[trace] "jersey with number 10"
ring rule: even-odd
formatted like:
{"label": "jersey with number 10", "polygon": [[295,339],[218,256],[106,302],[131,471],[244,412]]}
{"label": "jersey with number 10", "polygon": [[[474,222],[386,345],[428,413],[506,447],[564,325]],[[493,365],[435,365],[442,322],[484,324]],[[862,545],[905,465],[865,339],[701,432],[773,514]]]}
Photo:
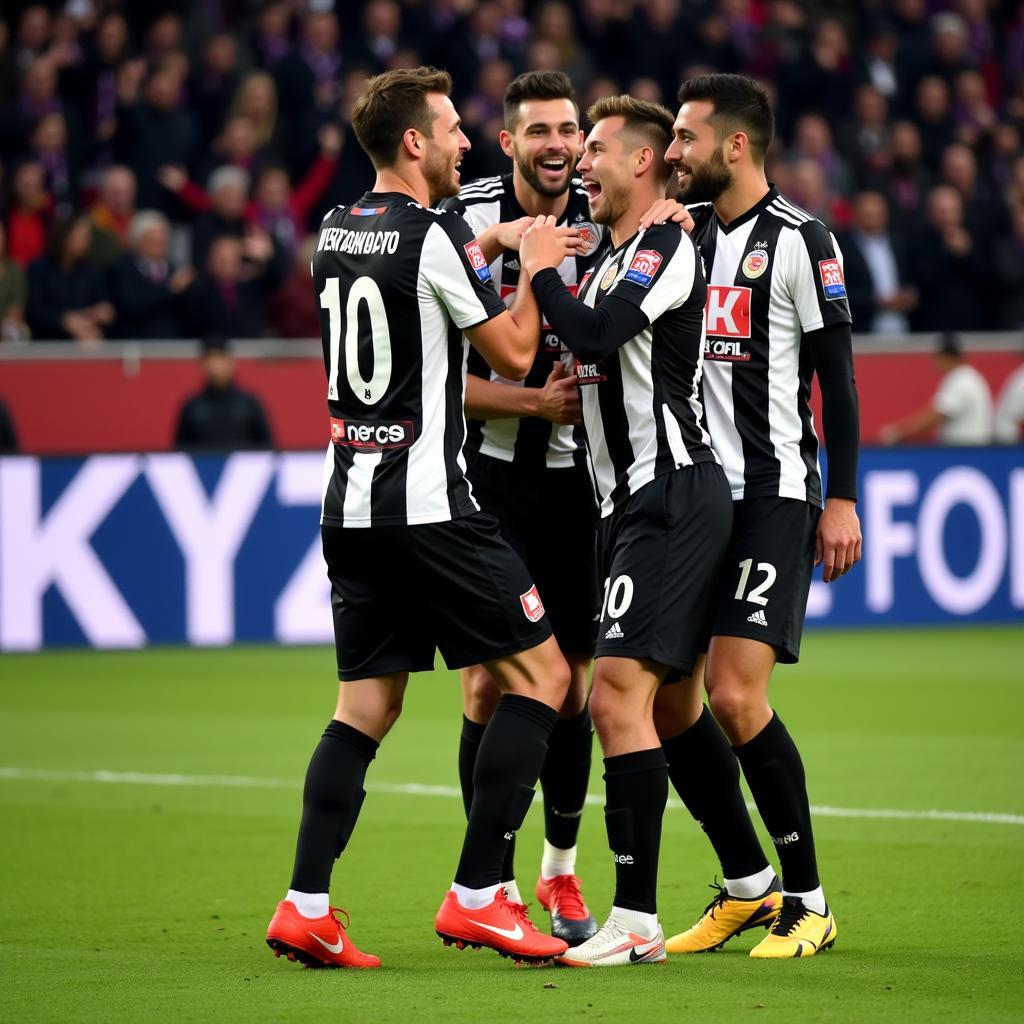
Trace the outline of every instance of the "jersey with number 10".
{"label": "jersey with number 10", "polygon": [[459,215],[429,210],[400,193],[367,193],[355,206],[334,208],[323,220],[311,268],[320,309],[331,436],[324,466],[322,524],[349,527],[401,526],[449,521],[479,510],[466,479],[463,454],[465,361],[462,332],[497,316],[506,309],[491,284],[487,263],[471,231]]}

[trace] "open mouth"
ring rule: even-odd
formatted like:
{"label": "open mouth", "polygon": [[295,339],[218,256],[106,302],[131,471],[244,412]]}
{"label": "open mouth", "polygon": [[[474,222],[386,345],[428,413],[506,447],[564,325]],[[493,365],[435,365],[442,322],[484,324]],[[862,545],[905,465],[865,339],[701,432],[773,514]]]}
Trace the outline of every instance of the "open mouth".
{"label": "open mouth", "polygon": [[692,176],[692,172],[689,168],[685,168],[681,165],[677,165],[676,170],[678,181],[681,187],[686,184]]}
{"label": "open mouth", "polygon": [[592,205],[599,198],[603,190],[601,184],[591,179],[584,179],[582,183],[585,190],[588,196],[589,201]]}
{"label": "open mouth", "polygon": [[569,163],[568,159],[564,157],[551,157],[537,162],[537,168],[548,177],[561,177],[565,172],[568,167]]}

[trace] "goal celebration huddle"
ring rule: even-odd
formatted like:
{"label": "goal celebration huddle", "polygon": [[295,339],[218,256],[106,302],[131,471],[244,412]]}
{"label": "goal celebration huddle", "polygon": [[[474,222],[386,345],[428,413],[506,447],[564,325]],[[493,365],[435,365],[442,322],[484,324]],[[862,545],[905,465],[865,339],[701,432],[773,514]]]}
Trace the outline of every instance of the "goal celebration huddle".
{"label": "goal celebration huddle", "polygon": [[[354,132],[377,172],[371,191],[325,216],[311,266],[323,340],[329,418],[320,530],[331,586],[339,684],[337,707],[308,763],[293,873],[265,937],[275,954],[313,966],[375,968],[388,954],[375,948],[372,927],[331,906],[329,888],[344,894],[344,852],[357,826],[371,764],[400,713],[410,674],[432,669],[436,652],[462,676],[463,720],[457,760],[467,822],[447,893],[440,878],[434,932],[446,945],[486,947],[518,962],[584,967],[642,966],[717,948],[746,929],[765,929],[752,958],[802,958],[833,946],[839,930],[818,870],[804,769],[797,744],[768,701],[774,666],[797,662],[812,572],[831,584],[850,570],[862,553],[857,513],[858,412],[842,255],[828,229],[781,194],[764,176],[775,120],[764,88],[740,75],[714,74],[683,82],[676,111],[625,95],[602,98],[586,112],[586,135],[569,78],[558,72],[528,72],[510,83],[498,143],[509,160],[508,173],[461,184],[460,165],[469,147],[445,71],[416,67],[371,78],[352,109]],[[705,833],[720,863],[722,882],[703,912],[696,892],[691,921],[661,921],[657,904],[662,825],[670,784]],[[576,869],[577,840],[592,766],[594,731],[603,757],[604,816],[615,887],[611,909],[590,907]],[[516,850],[515,837],[539,789],[543,802],[544,849]],[[822,475],[810,398],[813,377],[819,380],[828,469]],[[763,850],[740,788],[741,773],[775,850]]]}

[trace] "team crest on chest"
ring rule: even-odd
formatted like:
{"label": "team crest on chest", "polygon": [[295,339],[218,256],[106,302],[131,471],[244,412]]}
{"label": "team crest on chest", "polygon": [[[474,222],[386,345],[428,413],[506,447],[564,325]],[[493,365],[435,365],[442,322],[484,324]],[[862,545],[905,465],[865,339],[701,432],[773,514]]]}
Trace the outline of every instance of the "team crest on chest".
{"label": "team crest on chest", "polygon": [[745,256],[742,264],[742,268],[744,276],[749,279],[756,279],[762,276],[767,269],[769,262],[769,256],[767,252],[760,248],[756,247]]}
{"label": "team crest on chest", "polygon": [[611,287],[617,276],[619,271],[619,265],[613,262],[605,272],[599,284],[599,290],[604,291]]}

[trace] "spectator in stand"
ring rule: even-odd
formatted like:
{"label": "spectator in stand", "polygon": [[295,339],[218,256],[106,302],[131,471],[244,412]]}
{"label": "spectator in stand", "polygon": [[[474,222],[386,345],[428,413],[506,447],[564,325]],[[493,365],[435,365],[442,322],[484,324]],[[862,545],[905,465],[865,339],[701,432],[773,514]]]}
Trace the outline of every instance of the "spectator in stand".
{"label": "spectator in stand", "polygon": [[914,117],[921,137],[923,157],[927,165],[933,167],[937,165],[942,151],[954,141],[956,125],[950,109],[950,93],[946,82],[940,77],[930,76],[924,78],[918,83],[916,91],[916,106]]}
{"label": "spectator in stand", "polygon": [[959,193],[953,187],[942,185],[932,190],[927,199],[927,225],[913,248],[911,256],[911,277],[921,299],[911,318],[913,329],[925,331],[974,329],[989,324],[991,311],[984,306],[984,296],[988,287],[991,269],[985,242],[974,238],[966,228],[962,201]]}
{"label": "spectator in stand", "polygon": [[806,160],[816,163],[823,173],[827,190],[832,196],[849,194],[853,181],[849,166],[834,146],[831,130],[827,121],[818,114],[805,114],[798,118],[795,127],[791,158],[793,165]]}
{"label": "spectator in stand", "polygon": [[824,172],[820,164],[814,160],[802,159],[792,165],[787,191],[797,205],[812,216],[820,220],[833,230],[838,230],[849,224],[852,212],[848,202],[839,196],[829,192]]}
{"label": "spectator in stand", "polygon": [[[219,168],[211,175],[208,185],[208,205],[194,223],[192,233],[192,264],[197,267],[204,266],[213,239],[220,236],[230,235],[240,239],[245,235],[245,212],[250,179],[246,171],[231,165]],[[193,205],[193,209],[200,208],[198,198]],[[178,194],[184,195],[187,184]]]}
{"label": "spectator in stand", "polygon": [[114,320],[115,312],[108,299],[102,275],[87,259],[92,233],[91,222],[86,215],[80,214],[73,218],[56,220],[50,230],[46,254],[28,267],[28,293],[26,318],[34,339],[40,341],[72,339],[85,344],[100,343]]}
{"label": "spectator in stand", "polygon": [[123,165],[115,165],[106,170],[101,178],[98,198],[89,211],[93,229],[93,238],[89,256],[91,263],[104,270],[114,263],[129,245],[129,233],[135,212],[136,180],[131,170]]}
{"label": "spectator in stand", "polygon": [[283,2],[270,2],[263,5],[258,15],[256,25],[250,36],[250,46],[257,66],[267,71],[273,71],[281,61],[292,52],[290,29],[292,14],[288,4]]}
{"label": "spectator in stand", "polygon": [[375,75],[390,68],[392,60],[405,43],[402,34],[402,11],[396,0],[370,0],[363,11],[362,28],[357,40],[348,50],[348,59],[371,70]]}
{"label": "spectator in stand", "polygon": [[0,113],[0,156],[18,156],[28,144],[32,130],[39,120],[47,115],[63,113],[65,108],[58,92],[58,78],[56,62],[50,57],[42,57],[23,67],[20,92],[16,102]]}
{"label": "spectator in stand", "polygon": [[211,331],[235,337],[256,338],[263,336],[266,325],[263,308],[265,298],[280,280],[279,266],[274,258],[273,244],[267,234],[252,231],[242,240],[230,234],[214,238],[210,246],[205,268],[188,290],[185,302],[186,321],[192,334],[197,337]]}
{"label": "spectator in stand", "polygon": [[1018,444],[1021,439],[1021,429],[1024,424],[1024,362],[1022,362],[1004,383],[996,407],[994,419],[994,440],[1001,444]]}
{"label": "spectator in stand", "polygon": [[78,192],[76,169],[68,149],[67,127],[63,114],[54,112],[41,117],[31,131],[29,139],[29,156],[43,168],[47,190],[53,200],[55,216],[70,216],[74,211]]}
{"label": "spectator in stand", "polygon": [[193,268],[188,266],[173,270],[168,259],[169,225],[167,219],[158,211],[142,211],[133,217],[130,227],[130,251],[122,255],[109,271],[108,284],[110,297],[116,311],[115,337],[126,339],[175,339],[183,336],[182,295],[196,277]]}
{"label": "spectator in stand", "polygon": [[961,346],[955,334],[949,332],[942,335],[934,359],[942,380],[930,403],[901,420],[881,429],[880,438],[883,444],[894,444],[927,434],[937,429],[939,441],[946,445],[985,445],[992,441],[993,419],[992,397],[984,377],[964,360]]}
{"label": "spectator in stand", "polygon": [[320,116],[327,116],[335,109],[338,98],[338,82],[342,65],[342,54],[339,46],[340,29],[336,15],[328,11],[311,10],[303,16],[299,45],[276,65],[275,72],[281,111],[289,121],[290,128],[295,118],[303,118],[312,107]]}
{"label": "spectator in stand", "polygon": [[16,165],[12,177],[12,197],[7,216],[8,248],[10,258],[24,267],[41,256],[45,250],[47,233],[53,216],[53,200],[45,188],[45,179],[42,167],[35,161],[28,159]]}
{"label": "spectator in stand", "polygon": [[196,157],[197,136],[194,115],[181,105],[182,83],[180,74],[169,67],[156,69],[145,84],[143,99],[139,99],[141,80],[146,70],[142,62],[131,61],[123,65],[119,81],[120,106],[118,110],[118,149],[125,163],[134,171],[139,185],[138,204],[145,208],[164,209],[169,199],[157,181],[157,170],[168,163],[191,167]]}
{"label": "spectator in stand", "polygon": [[175,447],[180,450],[216,450],[261,449],[273,447],[272,435],[262,405],[257,397],[240,389],[235,382],[235,370],[226,335],[211,333],[203,337],[200,364],[205,383],[202,390],[187,400],[182,406],[175,431]]}
{"label": "spectator in stand", "polygon": [[[891,162],[888,104],[884,95],[872,85],[859,85],[854,96],[853,116],[839,132],[838,147],[843,154],[845,162],[852,168],[853,178],[863,188],[866,183],[876,181],[887,172]],[[838,183],[835,187],[845,189],[845,183]]]}
{"label": "spectator in stand", "polygon": [[278,119],[277,89],[273,77],[265,71],[254,71],[247,75],[239,87],[232,102],[229,114],[229,118],[246,117],[251,125],[256,150],[265,153],[270,153],[279,156],[284,148],[282,131]]}
{"label": "spectator in stand", "polygon": [[19,445],[15,425],[6,404],[0,399],[0,455],[12,455],[19,453]]}
{"label": "spectator in stand", "polygon": [[1011,330],[1024,330],[1024,206],[1018,205],[1013,208],[1011,215],[1011,235],[997,240],[994,256],[994,271],[1000,310],[998,327]]}
{"label": "spectator in stand", "polygon": [[120,66],[128,59],[130,41],[127,23],[122,13],[111,11],[101,17],[92,41],[92,46],[81,81],[86,126],[95,141],[94,158],[101,166],[114,160],[113,140],[117,130],[118,74]]}
{"label": "spectator in stand", "polygon": [[851,56],[848,33],[842,23],[834,18],[823,18],[814,29],[810,47],[796,62],[785,66],[780,76],[780,112],[783,116],[783,136],[792,122],[793,112],[810,107],[819,111],[835,124],[849,113],[855,80],[855,66]]}
{"label": "spectator in stand", "polygon": [[867,34],[866,45],[861,56],[860,77],[864,83],[870,85],[888,102],[898,103],[901,98],[900,94],[905,85],[908,76],[906,62],[900,52],[900,38],[890,25],[881,23],[875,25]]}
{"label": "spectator in stand", "polygon": [[963,71],[976,69],[977,63],[968,50],[968,41],[966,27],[963,20],[958,14],[951,12],[942,12],[933,16],[930,23],[932,42],[929,64],[926,69],[927,74],[942,78],[950,88],[956,77]]}
{"label": "spectator in stand", "polygon": [[849,232],[841,234],[838,240],[845,259],[844,272],[854,329],[857,333],[902,334],[909,330],[908,313],[917,306],[916,290],[906,285],[906,258],[903,243],[889,231],[889,211],[884,197],[876,192],[864,192],[855,197],[853,223]]}
{"label": "spectator in stand", "polygon": [[915,215],[923,208],[926,196],[932,185],[932,178],[922,163],[921,135],[917,127],[912,121],[897,121],[892,126],[890,137],[890,164],[887,174],[879,176],[873,183],[878,189],[886,192],[895,216]]}
{"label": "spectator in stand", "polygon": [[943,152],[941,163],[941,183],[954,187],[959,194],[964,207],[965,224],[972,235],[980,240],[992,240],[1006,228],[1006,209],[985,184],[979,180],[977,162],[974,152],[968,146],[958,143],[950,146]]}
{"label": "spectator in stand", "polygon": [[189,105],[196,115],[199,143],[203,148],[208,147],[222,124],[238,85],[238,47],[236,37],[228,32],[218,32],[208,39],[203,50],[202,61],[189,80],[188,87]]}
{"label": "spectator in stand", "polygon": [[977,150],[982,146],[988,146],[997,121],[996,113],[989,101],[984,76],[977,70],[967,70],[959,73],[955,79],[953,93],[954,97],[953,114],[957,126],[956,137],[958,141]]}
{"label": "spectator in stand", "polygon": [[1012,209],[1018,206],[1024,206],[1024,156],[1016,159],[1012,165],[1010,181],[1005,190],[1004,198],[1006,206]]}
{"label": "spectator in stand", "polygon": [[320,332],[319,307],[312,299],[312,284],[310,265],[319,237],[311,234],[298,246],[292,268],[278,289],[271,295],[268,307],[268,318],[274,334],[283,338],[304,339],[317,338]]}
{"label": "spectator in stand", "polygon": [[557,48],[557,67],[571,78],[577,89],[584,88],[594,74],[594,67],[586,49],[579,44],[574,14],[569,6],[559,0],[547,0],[538,9],[535,16],[535,42],[549,42]]}
{"label": "spectator in stand", "polygon": [[218,167],[231,166],[239,168],[251,175],[258,164],[259,148],[254,124],[244,115],[233,115],[226,120],[223,129],[211,145],[206,159],[201,161],[200,180],[206,180]]}
{"label": "spectator in stand", "polygon": [[18,263],[10,259],[6,249],[6,230],[0,221],[0,341],[26,341],[30,335],[25,318],[27,291],[25,271]]}

